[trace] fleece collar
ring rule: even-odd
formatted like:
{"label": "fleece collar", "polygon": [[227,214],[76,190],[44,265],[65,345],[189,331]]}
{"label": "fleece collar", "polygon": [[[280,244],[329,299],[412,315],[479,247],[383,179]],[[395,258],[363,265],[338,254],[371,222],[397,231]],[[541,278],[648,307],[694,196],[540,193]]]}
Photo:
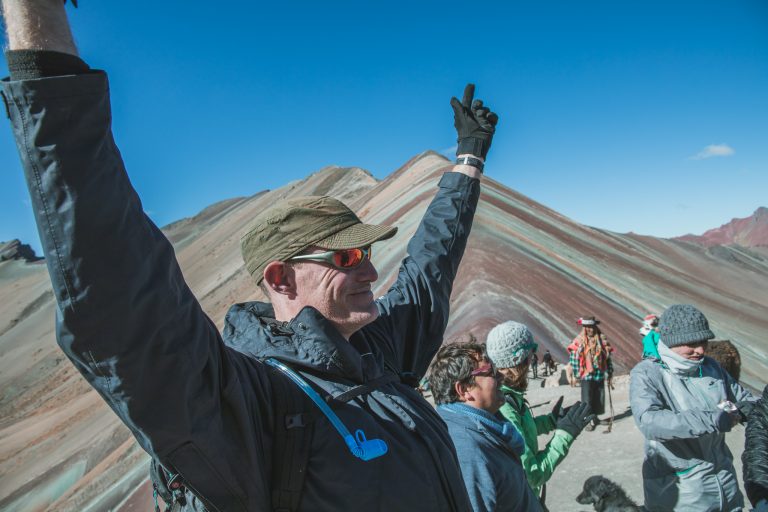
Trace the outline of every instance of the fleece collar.
{"label": "fleece collar", "polygon": [[521,435],[513,424],[502,417],[498,413],[494,415],[483,410],[472,407],[460,402],[459,402],[438,405],[438,409],[459,415],[471,420],[475,424],[484,427],[482,430],[490,434],[500,443],[507,446],[515,453],[521,457],[525,449],[525,443]]}
{"label": "fleece collar", "polygon": [[348,342],[320,312],[311,307],[304,307],[291,322],[280,322],[274,319],[274,311],[271,304],[260,302],[234,304],[226,314],[223,338],[226,345],[240,352],[259,359],[273,357],[296,367],[361,383],[381,376],[383,366],[380,355],[372,354],[363,332],[358,332]]}

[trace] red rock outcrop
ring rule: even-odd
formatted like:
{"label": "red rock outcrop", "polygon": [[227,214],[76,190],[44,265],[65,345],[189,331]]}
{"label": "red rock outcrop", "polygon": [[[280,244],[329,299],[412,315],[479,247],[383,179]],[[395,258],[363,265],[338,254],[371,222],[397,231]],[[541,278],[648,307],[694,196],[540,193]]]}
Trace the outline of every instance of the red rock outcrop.
{"label": "red rock outcrop", "polygon": [[676,239],[701,244],[708,247],[716,245],[727,245],[736,244],[746,247],[768,247],[768,208],[760,207],[749,218],[735,218],[718,228],[709,230],[701,235],[695,235],[689,234]]}

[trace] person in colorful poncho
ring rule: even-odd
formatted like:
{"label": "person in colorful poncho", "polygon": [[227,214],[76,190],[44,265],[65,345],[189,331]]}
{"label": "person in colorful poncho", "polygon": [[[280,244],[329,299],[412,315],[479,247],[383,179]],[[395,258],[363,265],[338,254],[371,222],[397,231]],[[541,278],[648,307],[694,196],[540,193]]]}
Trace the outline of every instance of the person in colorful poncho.
{"label": "person in colorful poncho", "polygon": [[612,348],[598,326],[600,322],[593,316],[581,317],[578,321],[581,331],[568,348],[570,355],[570,363],[574,371],[574,375],[581,381],[581,395],[582,401],[590,405],[592,412],[596,415],[592,423],[585,430],[592,431],[601,422],[596,416],[605,413],[605,381],[607,380],[610,387],[613,373],[613,366],[611,356]]}

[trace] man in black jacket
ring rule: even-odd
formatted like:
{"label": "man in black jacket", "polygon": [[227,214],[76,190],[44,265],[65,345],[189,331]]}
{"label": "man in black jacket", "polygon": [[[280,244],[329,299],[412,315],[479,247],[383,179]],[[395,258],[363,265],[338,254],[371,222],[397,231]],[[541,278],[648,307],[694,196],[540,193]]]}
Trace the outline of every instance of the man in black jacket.
{"label": "man in black jacket", "polygon": [[[393,228],[363,225],[346,207],[326,197],[284,204],[259,218],[241,242],[247,268],[265,287],[274,304],[242,303],[229,310],[223,339],[184,282],[169,242],[144,214],[111,135],[107,78],[78,59],[61,0],[2,0],[10,51],[6,54],[12,78],[3,82],[3,96],[16,138],[58,306],[57,339],[67,356],[133,433],[141,446],[202,500],[207,510],[403,510],[462,511],[470,509],[455,451],[443,422],[414,388],[442,341],[452,284],[466,244],[479,195],[479,178],[498,118],[466,89],[463,101],[452,99],[458,138],[457,164],[442,176],[438,192],[410,242],[396,282],[384,296],[374,301],[370,291],[377,274],[369,258],[370,243],[392,236]],[[312,429],[298,438],[309,443],[299,480],[285,484],[285,453],[275,453],[289,429]],[[287,384],[322,397],[316,405],[306,400],[299,414],[279,418]],[[275,226],[295,229],[289,243],[269,230]]]}
{"label": "man in black jacket", "polygon": [[747,419],[745,446],[742,458],[744,477],[744,486],[748,497],[756,512],[768,512],[768,385],[763,390],[762,399],[755,403]]}

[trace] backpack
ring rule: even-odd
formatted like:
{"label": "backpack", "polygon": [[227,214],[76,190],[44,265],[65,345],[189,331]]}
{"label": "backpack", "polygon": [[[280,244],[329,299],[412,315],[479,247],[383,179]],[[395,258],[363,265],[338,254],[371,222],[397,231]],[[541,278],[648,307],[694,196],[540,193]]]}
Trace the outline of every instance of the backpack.
{"label": "backpack", "polygon": [[[282,457],[273,457],[272,472],[273,480],[271,484],[272,510],[276,512],[293,512],[298,510],[311,446],[315,413],[300,389],[277,371],[270,369],[275,374],[270,380],[274,387],[275,406],[274,453],[284,454]],[[165,504],[165,512],[213,512],[213,507],[206,508],[204,500],[193,494],[184,484],[179,474],[165,467],[157,459],[152,458],[149,471],[155,506],[155,512],[161,512],[158,496]]]}
{"label": "backpack", "polygon": [[[314,429],[314,421],[323,415],[302,390],[287,377],[275,368],[267,365],[273,377],[270,381],[273,385],[275,398],[274,453],[283,454],[283,457],[273,457],[271,491],[273,512],[295,512],[299,510]],[[152,483],[155,512],[161,512],[158,496],[166,503],[165,512],[215,512],[210,505],[206,508],[204,500],[192,493],[184,484],[179,474],[171,471],[153,457],[150,463],[150,478]],[[342,393],[330,395],[320,389],[320,393],[326,402],[348,402],[390,382],[399,381],[411,386],[415,378],[409,373],[399,374],[393,371],[393,367],[385,362],[385,375],[361,385],[354,386]]]}

